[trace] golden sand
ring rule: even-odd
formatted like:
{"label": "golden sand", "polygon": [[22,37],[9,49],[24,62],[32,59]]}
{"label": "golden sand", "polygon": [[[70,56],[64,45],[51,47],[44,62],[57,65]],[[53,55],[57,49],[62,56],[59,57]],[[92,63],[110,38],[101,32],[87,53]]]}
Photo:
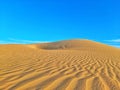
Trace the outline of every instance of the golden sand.
{"label": "golden sand", "polygon": [[119,49],[99,43],[87,40],[65,40],[67,41],[63,41],[51,43],[38,44],[24,45],[0,45],[0,90],[120,90],[120,49]]}

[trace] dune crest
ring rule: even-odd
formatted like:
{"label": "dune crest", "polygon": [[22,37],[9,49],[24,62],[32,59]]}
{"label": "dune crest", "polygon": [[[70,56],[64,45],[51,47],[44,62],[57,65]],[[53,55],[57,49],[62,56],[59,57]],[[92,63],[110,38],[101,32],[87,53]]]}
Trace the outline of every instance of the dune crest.
{"label": "dune crest", "polygon": [[72,39],[74,40],[66,40],[54,42],[49,43],[45,43],[35,44],[29,45],[33,48],[34,48],[46,50],[54,50],[69,49],[75,49],[90,48],[107,48],[105,47],[109,48],[107,47],[113,48],[104,44],[99,43],[94,41],[88,40],[76,39]]}
{"label": "dune crest", "polygon": [[0,45],[0,90],[120,90],[120,49],[119,49],[96,42],[88,40],[81,40],[77,39],[75,40],[67,40],[50,43],[35,44],[25,45]]}

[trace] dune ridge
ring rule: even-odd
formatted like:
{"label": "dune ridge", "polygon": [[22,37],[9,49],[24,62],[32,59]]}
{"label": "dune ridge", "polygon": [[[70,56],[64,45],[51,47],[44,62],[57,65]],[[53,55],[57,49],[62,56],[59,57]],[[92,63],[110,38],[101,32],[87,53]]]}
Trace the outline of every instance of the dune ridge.
{"label": "dune ridge", "polygon": [[96,42],[88,40],[82,40],[77,39],[73,40],[67,40],[50,43],[35,44],[23,45],[19,45],[14,44],[8,45],[0,45],[0,90],[120,90],[120,49],[109,46]]}
{"label": "dune ridge", "polygon": [[49,43],[48,43],[34,44],[36,45],[33,44],[30,46],[35,47],[38,49],[50,50],[54,49],[52,50],[61,49],[74,49],[89,48],[100,48],[104,47],[102,48],[106,47],[109,48],[107,47],[113,48],[104,44],[89,40],[86,40],[82,39],[84,40],[80,39],[74,39],[72,40],[66,40]]}

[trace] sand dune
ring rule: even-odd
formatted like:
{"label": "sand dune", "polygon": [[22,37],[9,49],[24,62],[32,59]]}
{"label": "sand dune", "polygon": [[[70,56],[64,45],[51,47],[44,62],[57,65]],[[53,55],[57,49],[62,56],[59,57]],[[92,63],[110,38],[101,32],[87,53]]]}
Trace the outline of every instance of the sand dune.
{"label": "sand dune", "polygon": [[57,42],[40,44],[20,45],[0,45],[0,90],[120,90],[120,49],[105,45],[100,43],[87,40],[64,40],[66,41],[61,41]]}

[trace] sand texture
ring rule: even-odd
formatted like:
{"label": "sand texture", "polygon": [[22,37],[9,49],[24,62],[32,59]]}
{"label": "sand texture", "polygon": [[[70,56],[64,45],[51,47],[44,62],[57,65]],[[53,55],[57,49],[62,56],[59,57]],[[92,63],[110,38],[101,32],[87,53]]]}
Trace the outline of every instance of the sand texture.
{"label": "sand texture", "polygon": [[120,49],[109,46],[99,43],[87,40],[64,40],[66,41],[62,41],[50,43],[37,44],[21,45],[17,45],[13,44],[9,45],[0,45],[0,90],[120,90]]}

